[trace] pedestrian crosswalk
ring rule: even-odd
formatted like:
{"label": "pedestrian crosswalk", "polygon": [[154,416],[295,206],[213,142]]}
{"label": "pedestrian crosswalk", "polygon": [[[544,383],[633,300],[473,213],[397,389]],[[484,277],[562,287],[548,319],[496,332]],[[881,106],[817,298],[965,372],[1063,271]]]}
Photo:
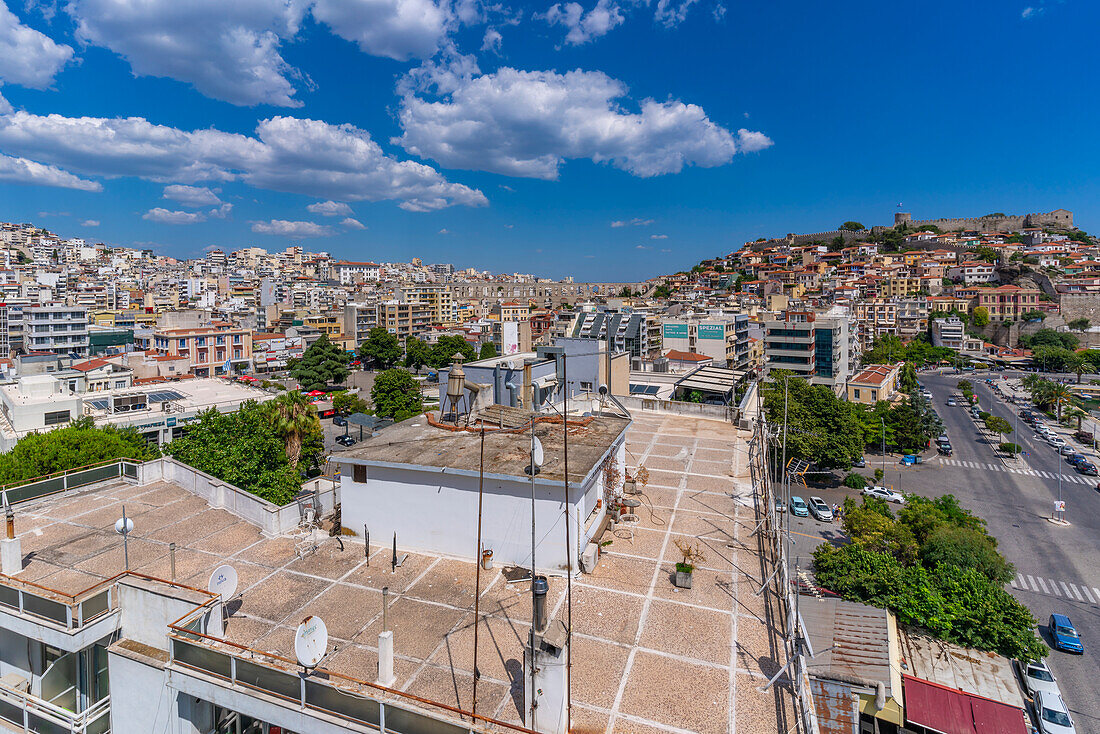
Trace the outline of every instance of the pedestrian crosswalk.
{"label": "pedestrian crosswalk", "polygon": [[[987,462],[958,460],[958,459],[945,458],[940,462],[944,465],[986,471],[1003,472],[1052,480],[1058,480],[1058,474],[1046,471],[1033,469],[1029,467],[1007,467],[998,463],[996,464]],[[1061,474],[1063,482],[1087,485],[1095,485],[1097,479],[1075,474]]]}
{"label": "pedestrian crosswalk", "polygon": [[1085,602],[1092,604],[1100,603],[1100,588],[1031,575],[1019,573],[1011,583],[1012,588],[1052,596],[1065,598],[1069,600]]}

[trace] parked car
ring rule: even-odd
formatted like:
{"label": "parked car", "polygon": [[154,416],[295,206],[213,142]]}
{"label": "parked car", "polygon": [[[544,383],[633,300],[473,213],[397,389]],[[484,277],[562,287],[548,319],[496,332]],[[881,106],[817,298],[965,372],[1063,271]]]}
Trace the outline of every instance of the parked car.
{"label": "parked car", "polygon": [[945,404],[949,407],[956,407],[957,405],[957,401],[953,398],[948,398]]}
{"label": "parked car", "polygon": [[776,498],[774,503],[776,512],[780,513],[785,512],[787,508],[785,502],[780,498]]}
{"label": "parked car", "polygon": [[789,510],[791,515],[799,517],[807,517],[809,514],[809,509],[803,498],[796,496],[791,496],[789,504]]}
{"label": "parked car", "polygon": [[853,460],[852,466],[856,468],[862,468],[866,467],[866,461],[864,456],[859,456],[854,462]]}
{"label": "parked car", "polygon": [[1052,446],[1060,450],[1065,444],[1065,440],[1059,436],[1052,434],[1046,437],[1047,442]]}
{"label": "parked car", "polygon": [[342,427],[347,426],[347,421],[346,417],[336,414],[338,415],[334,415],[332,421],[333,425]]}
{"label": "parked car", "polygon": [[1054,613],[1049,617],[1048,629],[1056,649],[1066,652],[1083,653],[1083,647],[1078,633],[1069,618],[1063,614]]}
{"label": "parked car", "polygon": [[809,503],[809,509],[812,515],[818,520],[824,522],[832,522],[834,518],[831,508],[819,497],[811,496]]}
{"label": "parked car", "polygon": [[905,504],[905,497],[900,493],[887,487],[877,486],[865,487],[861,492],[862,495],[879,498],[889,502],[893,502],[899,504]]}
{"label": "parked car", "polygon": [[1019,663],[1021,673],[1027,694],[1033,699],[1038,692],[1060,695],[1056,679],[1044,661],[1040,661],[1028,663]]}
{"label": "parked car", "polygon": [[913,465],[923,463],[923,460],[921,456],[917,454],[904,455],[900,463],[904,465]]}
{"label": "parked car", "polygon": [[922,392],[922,397],[925,399],[930,401],[933,400],[933,394],[929,391],[926,390]]}
{"label": "parked car", "polygon": [[336,437],[335,441],[338,444],[345,447],[349,447],[355,444],[356,440],[349,435],[341,435]]}
{"label": "parked car", "polygon": [[1075,465],[1075,469],[1081,474],[1085,476],[1098,476],[1098,470],[1096,465],[1091,462],[1086,460]]}
{"label": "parked car", "polygon": [[1069,456],[1076,452],[1075,447],[1066,443],[1063,438],[1063,442],[1059,449],[1059,453],[1064,456]]}
{"label": "parked car", "polygon": [[1075,734],[1076,731],[1071,719],[1067,708],[1060,694],[1054,693],[1045,693],[1041,691],[1035,695],[1034,703],[1039,725],[1039,731],[1043,734]]}
{"label": "parked car", "polygon": [[940,455],[947,456],[951,456],[953,452],[952,446],[949,444],[940,444],[937,448]]}

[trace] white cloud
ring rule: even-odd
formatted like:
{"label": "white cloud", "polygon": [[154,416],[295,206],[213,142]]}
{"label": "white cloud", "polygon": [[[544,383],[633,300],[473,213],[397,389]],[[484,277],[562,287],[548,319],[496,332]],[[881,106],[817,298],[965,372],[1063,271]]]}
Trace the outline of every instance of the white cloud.
{"label": "white cloud", "polygon": [[669,28],[677,26],[685,20],[690,9],[699,0],[658,0],[654,17],[657,22]]}
{"label": "white cloud", "polygon": [[222,203],[219,207],[212,209],[208,212],[208,216],[212,218],[223,219],[227,217],[233,208],[233,203]]}
{"label": "white cloud", "polygon": [[221,201],[215,192],[209,188],[184,185],[168,185],[164,189],[162,198],[176,201],[185,206],[191,206],[195,207],[221,204]]}
{"label": "white cloud", "polygon": [[173,78],[191,85],[203,95],[239,105],[267,104],[296,107],[302,104],[295,96],[294,81],[301,77],[278,53],[281,40],[295,37],[308,5],[301,0],[236,0],[227,3],[220,0],[144,0],[140,2],[119,2],[115,0],[72,0],[65,8],[76,20],[76,36],[81,42],[110,49],[126,59],[135,75]]}
{"label": "white cloud", "polygon": [[328,25],[335,34],[358,45],[363,52],[402,61],[412,58],[430,58],[440,48],[447,34],[452,18],[448,3],[429,0],[314,0],[312,12],[317,20]]}
{"label": "white cloud", "polygon": [[648,247],[640,244],[638,246],[637,244],[635,249],[645,250],[646,249],[652,249]]}
{"label": "white cloud", "polygon": [[448,229],[444,228],[439,230],[439,234],[445,235],[450,233]]}
{"label": "white cloud", "polygon": [[[9,83],[37,89],[47,88],[52,82],[54,77],[73,57],[73,50],[70,46],[57,43],[44,34],[21,23],[4,1],[0,0],[0,83]],[[4,103],[0,97],[0,112]]]}
{"label": "white cloud", "polygon": [[206,221],[206,215],[200,212],[173,211],[158,207],[148,210],[142,217],[143,219],[163,224],[180,225],[187,225]]}
{"label": "white cloud", "polygon": [[25,158],[8,156],[0,154],[0,181],[21,184],[40,185],[94,192],[100,192],[103,188],[99,182],[86,180],[55,166],[43,164]]}
{"label": "white cloud", "polygon": [[630,220],[616,220],[611,222],[610,226],[613,228],[619,228],[627,226],[648,226],[654,223],[654,219],[644,219],[635,217]]}
{"label": "white cloud", "polygon": [[741,152],[757,152],[772,146],[774,143],[769,137],[760,132],[752,131],[743,128],[738,130],[738,145]]}
{"label": "white cloud", "polygon": [[1021,18],[1025,20],[1036,17],[1045,12],[1045,7],[1041,6],[1031,6],[1025,7],[1021,13]]}
{"label": "white cloud", "polygon": [[[515,176],[555,179],[564,160],[586,158],[598,163],[608,163],[642,178],[681,171],[684,166],[712,167],[727,164],[738,150],[738,142],[730,131],[711,121],[701,107],[677,101],[641,100],[638,112],[629,112],[623,99],[628,92],[626,85],[599,72],[572,71],[564,74],[548,71],[525,72],[506,67],[485,75],[452,64],[446,67],[424,67],[405,80],[399,115],[404,134],[392,140],[413,154],[435,160],[446,167],[488,171]],[[745,131],[740,139],[759,146],[761,134]]]}
{"label": "white cloud", "polygon": [[502,36],[499,31],[493,28],[488,28],[483,37],[481,51],[488,52],[500,53],[502,42]]}
{"label": "white cloud", "polygon": [[5,114],[11,113],[13,109],[10,103],[0,93],[0,115]]}
{"label": "white cloud", "polygon": [[586,13],[580,4],[576,2],[552,5],[546,13],[538,17],[545,19],[551,25],[561,25],[568,30],[565,41],[571,45],[580,45],[604,35],[626,20],[621,7],[613,0],[598,0],[594,7]]}
{"label": "white cloud", "polygon": [[312,237],[329,236],[333,234],[332,228],[327,226],[305,221],[270,220],[253,222],[251,228],[254,233],[295,237]]}
{"label": "white cloud", "polygon": [[656,240],[661,240],[668,239],[668,234],[652,234],[649,239]]}
{"label": "white cloud", "polygon": [[313,203],[307,206],[307,210],[311,213],[318,214],[325,216],[349,216],[353,214],[351,207],[347,204],[342,202],[336,202],[331,200],[329,201]]}
{"label": "white cloud", "polygon": [[341,225],[349,229],[358,230],[363,230],[368,228],[355,218],[347,217],[341,221]]}
{"label": "white cloud", "polygon": [[397,200],[402,208],[413,211],[429,211],[455,205],[479,206],[488,203],[481,191],[449,182],[432,167],[412,161],[399,161],[384,154],[380,146],[365,131],[350,125],[333,125],[319,121],[282,116],[259,121],[255,137],[207,129],[190,132],[149,122],[143,118],[72,118],[56,115],[43,116],[19,112],[0,116],[0,144],[7,152],[87,174],[111,177],[131,176],[162,183],[240,180],[258,188],[347,201]]}
{"label": "white cloud", "polygon": [[81,222],[81,226],[86,227],[98,227],[101,225],[99,220],[88,219]]}

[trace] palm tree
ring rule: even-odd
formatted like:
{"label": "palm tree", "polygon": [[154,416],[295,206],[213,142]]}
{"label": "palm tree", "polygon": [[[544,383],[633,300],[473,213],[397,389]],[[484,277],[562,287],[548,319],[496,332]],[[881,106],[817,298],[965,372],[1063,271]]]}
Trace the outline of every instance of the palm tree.
{"label": "palm tree", "polygon": [[1077,376],[1077,383],[1081,384],[1082,374],[1092,365],[1085,355],[1079,352],[1071,352],[1065,363],[1067,369],[1072,372],[1075,372]]}
{"label": "palm tree", "polygon": [[310,433],[321,430],[316,408],[297,390],[288,390],[270,402],[274,424],[277,432],[284,438],[287,457],[293,467],[297,467],[300,457],[304,438]]}
{"label": "palm tree", "polygon": [[1049,400],[1056,408],[1058,421],[1061,420],[1063,406],[1070,403],[1073,393],[1067,385],[1060,383],[1051,383],[1049,390]]}

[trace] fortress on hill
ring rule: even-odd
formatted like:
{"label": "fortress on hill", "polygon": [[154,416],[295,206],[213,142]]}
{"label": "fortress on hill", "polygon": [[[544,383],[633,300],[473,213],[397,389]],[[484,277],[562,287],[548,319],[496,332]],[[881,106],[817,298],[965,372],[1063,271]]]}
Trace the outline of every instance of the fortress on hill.
{"label": "fortress on hill", "polygon": [[862,241],[868,237],[898,226],[914,231],[933,226],[945,232],[961,230],[983,233],[996,232],[1014,232],[1030,228],[1046,228],[1070,230],[1074,228],[1072,211],[1057,209],[1048,213],[1033,213],[1021,215],[990,215],[973,218],[947,218],[920,220],[912,220],[909,212],[895,212],[893,227],[883,226],[874,226],[869,230],[857,231],[837,230],[805,234],[789,234],[785,237],[745,244],[752,249],[765,249],[786,244],[790,246],[801,245],[816,241],[828,242],[841,235],[845,242]]}

